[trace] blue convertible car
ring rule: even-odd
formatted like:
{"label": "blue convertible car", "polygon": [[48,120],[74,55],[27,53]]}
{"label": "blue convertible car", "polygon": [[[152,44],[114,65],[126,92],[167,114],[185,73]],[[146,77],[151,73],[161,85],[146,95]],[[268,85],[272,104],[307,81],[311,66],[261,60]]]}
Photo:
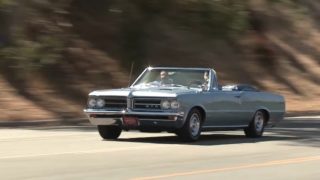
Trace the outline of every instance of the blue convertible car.
{"label": "blue convertible car", "polygon": [[158,132],[165,131],[174,133],[184,140],[189,141],[194,141],[198,139],[202,131],[232,130],[243,129],[247,137],[261,137],[266,126],[273,126],[283,118],[285,111],[285,104],[283,96],[271,93],[260,91],[249,85],[230,85],[219,87],[215,70],[208,68],[174,68],[148,67],[143,72],[129,88],[93,91],[89,95],[87,107],[84,111],[92,124],[97,125],[101,137],[105,139],[114,139],[118,138],[122,131],[134,129],[143,132]]}

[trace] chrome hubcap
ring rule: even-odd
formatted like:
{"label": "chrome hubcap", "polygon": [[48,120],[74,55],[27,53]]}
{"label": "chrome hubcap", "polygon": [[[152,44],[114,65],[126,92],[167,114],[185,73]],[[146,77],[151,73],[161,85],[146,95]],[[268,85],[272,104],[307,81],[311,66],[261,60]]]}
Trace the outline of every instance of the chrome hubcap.
{"label": "chrome hubcap", "polygon": [[198,114],[194,113],[194,115],[193,113],[190,119],[190,128],[192,136],[197,136],[200,130],[200,119]]}
{"label": "chrome hubcap", "polygon": [[255,128],[257,132],[261,132],[263,130],[264,122],[264,117],[262,113],[261,112],[257,112],[257,114],[256,114],[254,122],[255,122]]}

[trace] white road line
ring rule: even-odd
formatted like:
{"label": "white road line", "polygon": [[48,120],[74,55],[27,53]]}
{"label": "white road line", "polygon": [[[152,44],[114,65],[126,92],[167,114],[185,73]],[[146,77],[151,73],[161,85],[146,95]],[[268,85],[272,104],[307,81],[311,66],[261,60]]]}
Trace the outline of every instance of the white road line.
{"label": "white road line", "polygon": [[320,156],[311,156],[309,157],[305,157],[289,159],[277,160],[265,162],[257,163],[246,164],[242,165],[238,165],[227,167],[208,169],[193,170],[186,172],[179,172],[173,173],[154,176],[150,176],[134,178],[130,179],[132,180],[148,180],[163,179],[167,179],[177,177],[186,176],[197,175],[206,174],[210,174],[222,172],[228,172],[238,170],[254,168],[272,167],[279,165],[288,165],[292,164],[303,163],[313,161],[318,161],[320,160]]}
{"label": "white road line", "polygon": [[9,159],[27,158],[38,157],[48,156],[65,155],[76,155],[89,154],[100,153],[113,152],[126,151],[139,150],[144,149],[163,148],[167,147],[171,147],[174,145],[161,145],[153,146],[147,145],[149,146],[144,146],[126,147],[121,148],[105,149],[96,150],[80,151],[63,152],[55,153],[44,153],[40,154],[22,155],[16,155],[0,157],[0,160]]}
{"label": "white road line", "polygon": [[0,138],[0,142],[17,141],[21,141],[21,140],[25,141],[36,140],[47,140],[51,138],[56,138],[67,137],[78,136],[82,136],[84,135],[80,133],[66,134],[60,134],[56,133],[58,134],[47,135],[37,136],[30,136],[20,137],[22,136],[18,137],[14,137]]}

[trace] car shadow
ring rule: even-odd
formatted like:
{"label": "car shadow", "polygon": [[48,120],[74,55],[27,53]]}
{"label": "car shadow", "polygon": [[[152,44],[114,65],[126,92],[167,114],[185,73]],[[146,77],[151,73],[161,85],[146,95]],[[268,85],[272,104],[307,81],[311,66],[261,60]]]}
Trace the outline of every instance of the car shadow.
{"label": "car shadow", "polygon": [[305,119],[286,119],[278,124],[278,126],[273,128],[267,128],[265,133],[263,137],[259,138],[248,138],[243,134],[235,134],[237,131],[210,133],[206,133],[202,134],[199,140],[195,142],[184,142],[180,140],[177,136],[171,135],[173,136],[150,137],[128,138],[121,138],[117,141],[123,142],[146,143],[171,144],[199,145],[207,146],[210,145],[242,144],[249,143],[255,143],[273,141],[282,141],[297,146],[303,146],[320,147],[320,119]]}
{"label": "car shadow", "polygon": [[[175,135],[167,133],[159,133],[158,137],[154,132],[151,136],[151,133],[142,136],[138,135],[135,137],[129,137],[125,134],[129,132],[123,132],[123,135],[119,137],[120,138],[111,142],[118,143],[124,142],[137,143],[162,144],[171,144],[192,145],[205,146],[216,145],[260,143],[261,142],[277,141],[290,144],[296,146],[301,146],[320,147],[320,119],[296,118],[287,118],[280,122],[277,127],[271,128],[267,128],[265,133],[263,137],[259,138],[247,138],[242,131],[233,131],[211,132],[206,132],[201,135],[199,140],[195,142],[184,142]],[[66,131],[75,132],[73,131],[88,133],[96,132],[97,140],[100,138],[97,131],[97,127],[89,124],[85,123],[81,125],[47,126],[25,127],[13,127],[20,129],[27,129],[43,131]],[[101,140],[104,141],[111,141],[109,140]]]}
{"label": "car shadow", "polygon": [[[201,135],[199,139],[195,142],[187,142],[183,141],[177,136],[173,134],[167,133],[148,133],[153,135],[148,136],[138,137],[131,137],[129,138],[120,136],[118,140],[103,140],[101,141],[123,142],[138,143],[161,144],[169,144],[192,145],[197,145],[204,146],[217,145],[238,144],[255,143],[273,141],[302,141],[307,142],[309,138],[305,136],[311,133],[304,132],[298,131],[292,128],[297,126],[291,124],[290,129],[282,130],[284,129],[275,129],[269,130],[272,132],[271,136],[268,129],[263,137],[259,138],[248,138],[243,134],[241,134],[241,131],[206,132]],[[99,137],[96,126],[88,125],[84,126],[62,126],[46,127],[30,128],[34,130],[49,131],[53,130],[56,131],[67,131],[71,132],[75,131],[88,132],[97,132],[97,140]],[[134,132],[140,132],[138,131],[133,131],[125,132],[124,130],[123,134]],[[160,136],[154,136],[158,134]]]}
{"label": "car shadow", "polygon": [[218,145],[239,144],[252,143],[256,143],[270,141],[277,141],[292,140],[296,140],[300,138],[298,137],[282,136],[264,136],[260,138],[248,138],[243,135],[221,134],[203,134],[205,135],[201,135],[199,140],[195,142],[185,142],[180,139],[176,136],[172,136],[150,137],[128,138],[121,138],[121,137],[117,140],[115,141],[122,142],[143,143],[167,144],[171,144],[192,145],[198,145],[203,146]]}

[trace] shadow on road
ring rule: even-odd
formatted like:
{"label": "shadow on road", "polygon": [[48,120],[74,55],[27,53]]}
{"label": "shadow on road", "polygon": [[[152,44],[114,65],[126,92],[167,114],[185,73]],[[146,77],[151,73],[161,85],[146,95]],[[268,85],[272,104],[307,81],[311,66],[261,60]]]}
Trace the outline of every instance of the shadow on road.
{"label": "shadow on road", "polygon": [[[303,146],[320,147],[320,119],[288,119],[282,121],[277,127],[273,128],[267,129],[263,137],[261,138],[246,138],[242,131],[221,132],[217,132],[203,133],[200,138],[198,142],[184,142],[180,140],[177,136],[168,134],[166,136],[162,133],[157,136],[150,136],[127,138],[125,136],[121,136],[118,140],[112,142],[122,142],[143,143],[166,144],[177,144],[206,146],[215,145],[237,144],[252,143],[256,143],[272,141],[277,141],[285,143],[296,146]],[[58,126],[36,127],[18,127],[24,129],[29,129],[43,131],[58,131],[65,132],[67,131],[74,132],[74,131],[87,133],[85,132],[97,132],[97,129],[96,127],[91,125],[86,124],[81,126]],[[97,142],[100,138],[98,133],[97,134]],[[128,132],[123,132],[124,134]]]}
{"label": "shadow on road", "polygon": [[157,137],[150,137],[128,138],[121,138],[117,141],[124,142],[152,143],[167,144],[176,144],[197,145],[201,145],[205,146],[212,145],[240,144],[247,143],[255,143],[273,141],[285,141],[291,145],[301,146],[305,146],[320,147],[320,119],[315,119],[309,120],[303,119],[283,120],[276,128],[267,129],[265,135],[261,138],[246,138],[243,134],[236,135],[232,132],[226,132],[226,134],[213,134],[214,132],[210,134],[205,133],[201,136],[199,141],[190,143],[182,142],[179,138],[175,136]]}
{"label": "shadow on road", "polygon": [[116,141],[125,142],[147,143],[168,144],[174,144],[195,145],[206,146],[215,145],[239,144],[250,143],[256,143],[270,141],[274,141],[295,140],[299,139],[297,137],[279,136],[265,136],[262,138],[258,138],[254,139],[250,138],[247,138],[243,135],[221,134],[203,134],[205,135],[201,135],[200,139],[198,141],[194,142],[184,142],[180,140],[177,136],[153,137],[125,138],[121,138]]}

